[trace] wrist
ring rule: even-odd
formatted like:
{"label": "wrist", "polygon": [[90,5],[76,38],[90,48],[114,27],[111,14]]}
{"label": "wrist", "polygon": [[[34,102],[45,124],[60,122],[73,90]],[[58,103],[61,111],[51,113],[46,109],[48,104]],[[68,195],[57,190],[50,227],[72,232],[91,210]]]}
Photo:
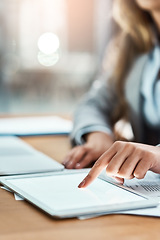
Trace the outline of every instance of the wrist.
{"label": "wrist", "polygon": [[109,148],[113,143],[114,142],[112,137],[108,134],[104,132],[94,132],[86,134],[84,138],[87,145],[98,146],[96,145],[104,146]]}

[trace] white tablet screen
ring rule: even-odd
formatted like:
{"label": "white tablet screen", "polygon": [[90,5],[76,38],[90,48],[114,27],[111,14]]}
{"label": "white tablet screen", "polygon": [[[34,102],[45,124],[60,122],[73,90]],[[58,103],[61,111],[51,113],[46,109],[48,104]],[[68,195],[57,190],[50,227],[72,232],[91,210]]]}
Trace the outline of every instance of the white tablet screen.
{"label": "white tablet screen", "polygon": [[114,185],[97,178],[91,185],[84,189],[79,189],[78,185],[83,179],[86,175],[86,173],[79,173],[75,174],[68,174],[36,176],[32,177],[7,179],[7,182],[11,184],[16,187],[19,191],[19,193],[23,191],[44,205],[55,211],[59,211],[72,209],[76,209],[90,207],[99,206],[109,204],[115,204],[131,202],[137,201],[144,200],[144,198],[125,190]]}

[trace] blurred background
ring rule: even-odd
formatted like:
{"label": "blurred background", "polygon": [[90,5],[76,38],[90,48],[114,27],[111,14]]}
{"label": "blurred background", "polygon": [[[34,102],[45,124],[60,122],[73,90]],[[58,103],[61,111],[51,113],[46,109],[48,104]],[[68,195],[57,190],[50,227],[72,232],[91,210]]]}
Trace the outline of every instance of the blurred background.
{"label": "blurred background", "polygon": [[24,114],[41,113],[63,113],[72,114],[75,109],[78,102],[84,93],[88,90],[98,71],[104,49],[105,44],[108,38],[110,30],[109,28],[111,0],[1,0],[0,3],[0,113]]}

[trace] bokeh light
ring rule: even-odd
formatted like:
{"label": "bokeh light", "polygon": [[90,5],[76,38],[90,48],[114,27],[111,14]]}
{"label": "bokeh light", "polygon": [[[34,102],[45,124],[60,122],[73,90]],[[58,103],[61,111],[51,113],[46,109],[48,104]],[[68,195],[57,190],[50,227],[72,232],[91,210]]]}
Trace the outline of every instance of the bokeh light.
{"label": "bokeh light", "polygon": [[40,51],[39,52],[37,57],[40,64],[44,66],[49,67],[55,65],[58,61],[60,56],[59,53],[59,49],[60,43],[59,39],[57,35],[51,32],[47,32],[43,34],[42,34],[39,39],[38,42],[38,47]]}
{"label": "bokeh light", "polygon": [[55,52],[51,54],[45,54],[41,52],[39,52],[37,58],[38,56],[38,60],[40,64],[46,67],[49,67],[55,65],[58,61],[60,57],[60,55],[58,51],[56,52]]}
{"label": "bokeh light", "polygon": [[38,42],[38,47],[41,52],[48,55],[49,53],[49,55],[55,52],[59,49],[60,44],[58,36],[56,34],[49,32],[45,32],[47,33],[42,34],[39,39]]}

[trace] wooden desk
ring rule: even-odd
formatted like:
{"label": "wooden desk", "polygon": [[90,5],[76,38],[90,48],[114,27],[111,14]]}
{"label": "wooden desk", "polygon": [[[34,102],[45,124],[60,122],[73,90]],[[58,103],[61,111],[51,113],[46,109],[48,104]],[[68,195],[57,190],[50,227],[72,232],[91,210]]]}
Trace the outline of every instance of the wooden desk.
{"label": "wooden desk", "polygon": [[[50,239],[59,240],[65,239],[76,240],[94,239],[107,240],[151,240],[160,239],[160,219],[158,218],[121,215],[110,215],[88,220],[81,221],[76,219],[59,220],[55,220],[45,214],[25,201],[15,201],[13,194],[7,192],[7,191],[0,189],[0,240],[52,240]],[[22,139],[37,149],[61,162],[70,147],[69,138],[62,136],[45,136],[41,137],[27,137]]]}

